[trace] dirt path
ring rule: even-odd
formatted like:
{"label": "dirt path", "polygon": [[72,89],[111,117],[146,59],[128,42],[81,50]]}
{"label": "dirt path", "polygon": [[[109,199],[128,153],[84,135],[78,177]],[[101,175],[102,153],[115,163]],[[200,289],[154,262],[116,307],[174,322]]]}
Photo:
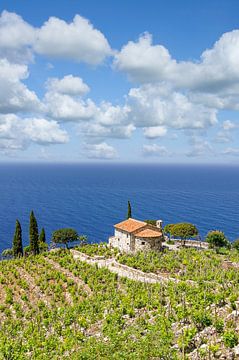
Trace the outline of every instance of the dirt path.
{"label": "dirt path", "polygon": [[92,265],[97,264],[97,266],[101,268],[104,267],[108,268],[112,272],[118,274],[119,277],[125,277],[129,279],[146,283],[161,283],[171,281],[178,282],[179,280],[161,275],[157,275],[152,273],[144,273],[143,271],[129,267],[129,266],[118,263],[115,259],[104,259],[97,257],[91,257],[87,255],[76,250],[71,249],[71,252],[74,259],[84,261]]}
{"label": "dirt path", "polygon": [[57,270],[61,272],[67,276],[69,278],[74,281],[74,283],[78,286],[82,287],[89,296],[90,294],[91,296],[92,292],[90,288],[81,278],[77,277],[68,270],[67,269],[62,267],[60,264],[49,258],[45,258],[46,261],[50,264]]}

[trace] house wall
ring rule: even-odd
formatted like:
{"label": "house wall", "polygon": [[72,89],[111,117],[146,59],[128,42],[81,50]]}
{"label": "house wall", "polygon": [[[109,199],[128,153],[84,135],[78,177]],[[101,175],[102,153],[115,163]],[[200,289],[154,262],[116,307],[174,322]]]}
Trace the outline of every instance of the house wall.
{"label": "house wall", "polygon": [[161,236],[157,238],[145,238],[135,237],[135,249],[133,249],[137,252],[138,251],[160,250],[161,246],[162,237]]}
{"label": "house wall", "polygon": [[110,245],[114,247],[116,247],[121,251],[130,252],[131,250],[132,245],[131,236],[129,233],[115,229],[115,234],[114,238],[110,241]]}

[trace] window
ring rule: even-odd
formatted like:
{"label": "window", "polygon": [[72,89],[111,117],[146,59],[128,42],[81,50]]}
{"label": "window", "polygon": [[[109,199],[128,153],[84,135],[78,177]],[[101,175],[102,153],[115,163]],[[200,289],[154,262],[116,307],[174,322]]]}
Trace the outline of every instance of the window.
{"label": "window", "polygon": [[145,242],[141,242],[141,245],[145,245]]}
{"label": "window", "polygon": [[130,234],[127,234],[127,239],[129,235]]}

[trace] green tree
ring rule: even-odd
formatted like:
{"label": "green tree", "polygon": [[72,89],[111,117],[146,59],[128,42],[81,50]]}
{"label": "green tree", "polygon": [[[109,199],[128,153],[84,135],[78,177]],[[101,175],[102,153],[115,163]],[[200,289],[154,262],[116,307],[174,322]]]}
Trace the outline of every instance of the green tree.
{"label": "green tree", "polygon": [[196,236],[198,233],[196,226],[190,223],[178,223],[170,227],[170,231],[171,235],[177,238],[179,238],[183,241],[184,239],[184,245],[186,239],[189,238]]}
{"label": "green tree", "polygon": [[233,242],[232,247],[238,251],[239,251],[239,239],[237,239]]}
{"label": "green tree", "polygon": [[127,218],[131,218],[132,216],[131,204],[129,200],[128,203],[128,211]]}
{"label": "green tree", "polygon": [[63,229],[59,229],[53,232],[52,237],[52,242],[58,244],[65,244],[66,248],[68,248],[68,243],[71,242],[77,241],[79,237],[77,231],[71,228],[61,228]]}
{"label": "green tree", "polygon": [[31,211],[30,218],[29,236],[30,244],[30,252],[34,254],[34,255],[39,254],[39,246],[38,242],[39,242],[38,228],[37,221],[36,219],[33,211]]}
{"label": "green tree", "polygon": [[46,243],[46,239],[45,230],[46,229],[42,228],[40,233],[39,240],[40,243]]}
{"label": "green tree", "polygon": [[222,231],[216,230],[212,231],[211,231],[207,234],[206,241],[207,242],[209,243],[209,247],[211,248],[215,248],[217,249],[221,247],[227,247],[229,246],[229,242],[225,235]]}
{"label": "green tree", "polygon": [[145,220],[144,220],[147,224],[151,225],[156,226],[156,224],[157,220],[149,219]]}
{"label": "green tree", "polygon": [[4,249],[1,255],[3,256],[1,257],[4,257],[9,258],[13,256],[13,252],[12,248],[6,248],[8,249]]}
{"label": "green tree", "polygon": [[22,232],[20,223],[17,219],[16,221],[15,231],[14,235],[12,247],[13,256],[17,258],[18,257],[23,256],[22,236]]}
{"label": "green tree", "polygon": [[164,234],[169,234],[170,236],[169,237],[171,238],[171,235],[172,229],[174,225],[175,224],[167,224],[164,228]]}

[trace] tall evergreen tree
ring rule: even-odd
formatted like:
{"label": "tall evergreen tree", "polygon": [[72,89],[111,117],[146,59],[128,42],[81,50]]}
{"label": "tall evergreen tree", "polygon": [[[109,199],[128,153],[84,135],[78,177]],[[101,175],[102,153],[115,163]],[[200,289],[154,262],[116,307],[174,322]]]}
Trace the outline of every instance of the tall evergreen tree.
{"label": "tall evergreen tree", "polygon": [[132,216],[131,205],[129,200],[128,203],[128,211],[127,218],[131,218]]}
{"label": "tall evergreen tree", "polygon": [[14,236],[13,240],[12,249],[14,257],[18,257],[23,256],[22,236],[22,232],[20,223],[17,219],[16,221],[16,224]]}
{"label": "tall evergreen tree", "polygon": [[40,243],[46,243],[46,239],[45,230],[46,229],[42,228],[40,233],[39,240]]}
{"label": "tall evergreen tree", "polygon": [[34,254],[34,255],[39,254],[39,247],[38,240],[39,242],[38,228],[37,221],[36,219],[33,211],[31,211],[30,218],[29,236],[30,244],[30,252]]}

